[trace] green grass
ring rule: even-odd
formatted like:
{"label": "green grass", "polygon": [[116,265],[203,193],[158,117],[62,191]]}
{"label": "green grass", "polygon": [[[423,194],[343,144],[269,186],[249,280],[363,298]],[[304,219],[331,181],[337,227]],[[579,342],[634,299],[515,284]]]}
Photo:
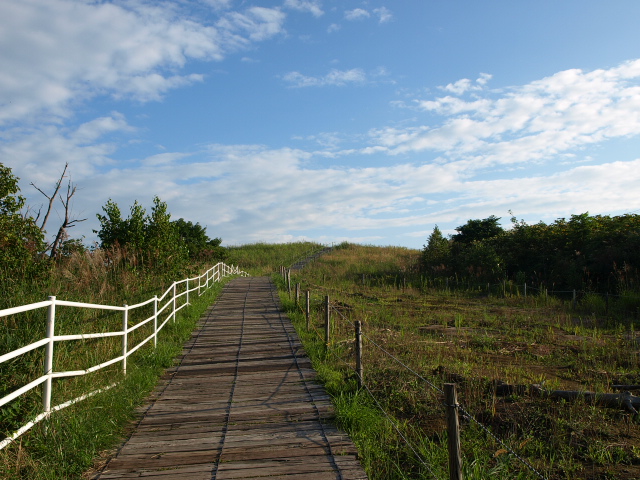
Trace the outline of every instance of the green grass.
{"label": "green grass", "polygon": [[322,249],[323,245],[313,242],[292,242],[294,243],[280,244],[257,243],[234,247],[227,248],[228,255],[226,260],[227,264],[241,265],[244,270],[255,276],[269,275],[278,270],[280,266],[289,267],[297,261]]}
{"label": "green grass", "polygon": [[[613,383],[640,383],[637,343],[638,320],[632,310],[634,295],[610,301],[607,315],[600,300],[587,295],[573,308],[571,302],[529,291],[527,297],[510,285],[488,294],[485,290],[448,288],[421,276],[415,267],[419,252],[402,249],[348,245],[316,260],[291,280],[312,293],[311,332],[306,332],[306,321],[283,292],[282,303],[293,320],[318,373],[335,402],[338,422],[349,432],[359,448],[362,461],[372,479],[447,477],[446,431],[442,396],[371,344],[373,340],[439,388],[447,381],[458,385],[458,395],[465,408],[509,446],[550,479],[600,478],[640,478],[640,420],[620,409],[551,400],[526,393],[503,396],[495,395],[495,381],[526,385],[544,383],[550,389],[610,391]],[[461,428],[465,478],[530,479],[539,478],[476,424],[463,419]],[[429,467],[425,466],[399,436],[365,391],[357,389],[353,371],[353,329],[349,322],[363,321],[365,378],[368,387]],[[323,304],[326,294],[332,301],[331,353],[324,352]]]}
{"label": "green grass", "polygon": [[[120,442],[135,411],[156,384],[158,377],[166,367],[171,366],[204,310],[214,302],[222,284],[217,284],[200,298],[192,294],[190,298],[192,305],[181,310],[176,323],[169,322],[159,335],[158,349],[154,350],[151,342],[128,358],[127,377],[122,376],[120,363],[90,375],[54,381],[52,406],[119,381],[116,387],[53,414],[50,419],[34,427],[15,442],[0,452],[0,479],[77,479],[99,459],[101,452],[111,449]],[[125,249],[74,254],[56,265],[47,276],[19,280],[3,279],[5,295],[0,299],[0,308],[38,302],[52,295],[64,300],[113,305],[134,304],[161,293],[175,280],[152,270],[138,267],[135,258],[129,258]],[[234,264],[257,275],[270,273],[322,248],[318,243],[302,242],[283,245],[256,244],[229,249],[227,264]],[[121,354],[121,336],[104,339],[56,343],[54,367],[57,371],[83,369]],[[58,306],[56,313],[56,335],[121,330],[122,314]],[[0,352],[7,352],[41,339],[45,333],[45,310],[40,310],[0,319]],[[44,348],[0,365],[0,396],[8,393],[42,375]],[[41,389],[37,388],[0,409],[0,431],[7,435],[39,413],[42,408]],[[130,313],[129,326],[151,315],[153,306],[148,306]],[[130,333],[129,344],[134,345],[152,332],[151,324]],[[182,272],[181,279],[204,271],[207,267],[194,265],[190,270]]]}
{"label": "green grass", "polygon": [[[104,450],[111,449],[121,441],[136,409],[155,386],[162,371],[173,364],[173,359],[181,352],[182,346],[189,337],[202,313],[212,304],[222,288],[223,282],[216,284],[201,297],[191,294],[190,304],[179,312],[175,323],[169,321],[158,336],[158,347],[154,350],[152,341],[129,357],[126,378],[122,373],[119,363],[93,374],[75,378],[54,380],[52,406],[118,381],[115,387],[53,414],[0,452],[0,479],[66,479],[81,478],[83,473],[89,469]],[[56,343],[54,369],[59,370],[82,368],[121,354],[120,336],[114,339]],[[100,330],[121,329],[121,316],[98,315],[60,310],[56,334]],[[4,365],[0,372],[4,390],[10,390],[40,375],[42,370],[42,354],[41,350]],[[6,434],[41,411],[41,389],[37,389],[0,409],[0,420]],[[43,336],[35,322],[25,323],[26,318],[11,319],[2,322],[4,332],[16,332],[26,325],[16,340],[3,338],[4,345],[21,344]],[[150,334],[149,329],[144,327],[129,337],[131,345]],[[149,312],[139,312],[132,319],[132,324],[146,316]],[[148,295],[146,288],[140,288],[140,295]]]}

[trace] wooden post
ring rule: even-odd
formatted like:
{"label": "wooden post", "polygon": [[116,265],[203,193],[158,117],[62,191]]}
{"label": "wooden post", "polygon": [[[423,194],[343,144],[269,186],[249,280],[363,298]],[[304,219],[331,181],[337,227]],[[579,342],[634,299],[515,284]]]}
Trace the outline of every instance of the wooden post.
{"label": "wooden post", "polygon": [[307,331],[309,331],[310,325],[310,292],[308,289],[306,292],[306,321]]}
{"label": "wooden post", "polygon": [[288,294],[290,300],[291,298],[291,270],[289,269],[287,269],[287,275],[286,273],[287,278],[287,282]]}
{"label": "wooden post", "polygon": [[447,414],[448,443],[449,459],[449,480],[462,480],[462,460],[461,455],[457,398],[456,389],[456,385],[452,383],[444,383],[445,403]]}
{"label": "wooden post", "polygon": [[296,283],[296,288],[295,301],[296,307],[299,306],[300,290],[300,283]]}
{"label": "wooden post", "polygon": [[524,287],[524,297],[526,300],[527,296],[527,285],[525,282]]}
{"label": "wooden post", "polygon": [[362,351],[362,340],[361,321],[355,321],[355,343],[356,365],[356,370],[358,377],[358,384],[359,388],[362,388],[364,382],[363,377]]}
{"label": "wooden post", "polygon": [[330,341],[330,306],[329,295],[325,296],[325,339],[326,347],[328,348]]}
{"label": "wooden post", "polygon": [[548,302],[548,290],[545,286],[544,292],[545,290],[545,306]]}
{"label": "wooden post", "polygon": [[573,289],[572,307],[574,310],[576,307],[576,291],[577,290]]}

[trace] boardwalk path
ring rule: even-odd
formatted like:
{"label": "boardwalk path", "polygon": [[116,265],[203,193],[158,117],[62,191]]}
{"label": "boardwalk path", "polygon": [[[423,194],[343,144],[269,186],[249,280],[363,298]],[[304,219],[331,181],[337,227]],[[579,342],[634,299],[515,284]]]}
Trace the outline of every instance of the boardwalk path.
{"label": "boardwalk path", "polygon": [[331,402],[321,387],[313,383],[315,373],[288,318],[280,313],[275,287],[268,277],[237,278],[226,286],[220,298],[201,319],[201,325],[185,348],[178,365],[168,372],[164,382],[156,389],[136,430],[117,455],[95,479],[128,479],[132,478],[202,480],[244,479],[266,477],[273,479],[367,479],[356,457],[355,448],[347,436],[323,421],[331,417]]}

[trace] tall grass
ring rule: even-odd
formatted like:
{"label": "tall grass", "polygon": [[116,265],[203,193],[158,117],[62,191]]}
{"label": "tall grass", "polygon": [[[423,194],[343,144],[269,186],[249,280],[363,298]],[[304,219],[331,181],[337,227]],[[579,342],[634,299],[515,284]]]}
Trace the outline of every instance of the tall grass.
{"label": "tall grass", "polygon": [[298,260],[322,249],[323,245],[313,242],[292,242],[294,243],[280,244],[257,243],[228,248],[227,264],[241,265],[244,270],[255,276],[268,275],[275,271],[281,266],[289,267]]}
{"label": "tall grass", "polygon": [[[457,383],[459,397],[466,410],[549,479],[599,478],[640,478],[640,421],[621,409],[587,405],[584,401],[560,402],[529,394],[528,385],[541,384],[549,389],[610,391],[615,383],[640,384],[637,330],[637,321],[629,306],[604,316],[599,300],[587,297],[581,306],[542,293],[524,298],[516,288],[489,293],[472,288],[467,290],[429,284],[412,265],[419,252],[402,249],[348,245],[316,260],[291,280],[311,291],[312,311],[310,332],[298,305],[284,291],[281,297],[326,388],[335,400],[338,421],[354,438],[371,479],[446,478],[446,432],[443,399],[439,392],[397,363],[372,343],[376,343],[439,389],[446,382]],[[465,478],[530,479],[539,478],[475,422],[462,418],[462,444]],[[349,322],[361,320],[366,337],[364,343],[365,383],[376,400],[365,390],[358,390],[353,371],[353,328]],[[332,307],[331,345],[325,351],[322,303],[329,294]],[[497,394],[499,382],[526,386],[506,394]],[[408,440],[411,448],[390,425],[392,419]],[[628,305],[633,306],[633,295],[628,295]]]}
{"label": "tall grass", "polygon": [[[86,376],[54,380],[52,406],[117,382],[117,386],[56,413],[0,452],[0,478],[15,479],[63,479],[80,478],[103,449],[111,448],[119,442],[135,409],[155,385],[162,370],[172,365],[173,358],[180,353],[182,344],[188,339],[203,311],[214,301],[222,286],[216,285],[201,297],[191,294],[190,305],[181,310],[175,323],[169,322],[161,332],[157,349],[150,342],[128,359],[127,376],[122,375],[120,365],[116,364]],[[40,301],[51,295],[66,300],[102,304],[133,304],[162,293],[176,278],[159,275],[152,270],[138,267],[135,257],[122,248],[106,251],[99,250],[84,254],[76,253],[54,267],[47,278],[25,279],[12,285],[12,297],[2,297],[3,308]],[[103,339],[58,342],[55,349],[54,368],[59,371],[83,369],[121,354],[120,336]],[[7,352],[28,344],[45,336],[46,315],[42,309],[0,319],[0,352]],[[121,313],[115,315],[94,310],[58,307],[56,313],[56,335],[121,330]],[[40,376],[43,369],[43,348],[0,365],[0,395],[4,395]],[[0,428],[6,436],[41,411],[41,390],[35,389],[0,409]],[[134,344],[151,334],[152,328],[150,324],[130,334],[130,344]],[[151,315],[153,307],[149,306],[145,310],[132,312],[130,326]],[[205,265],[195,265],[181,273],[185,276],[204,269]]]}

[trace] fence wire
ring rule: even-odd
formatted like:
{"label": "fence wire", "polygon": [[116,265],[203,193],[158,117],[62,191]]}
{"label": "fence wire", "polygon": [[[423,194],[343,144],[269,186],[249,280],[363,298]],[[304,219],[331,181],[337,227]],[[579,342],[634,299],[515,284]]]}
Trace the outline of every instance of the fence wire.
{"label": "fence wire", "polygon": [[[522,457],[491,431],[491,429],[478,420],[458,402],[457,409],[467,418],[474,423],[499,444],[503,448],[526,467],[533,473],[543,480],[548,480],[545,476],[535,468],[532,464]],[[365,382],[361,383],[368,394],[374,401],[379,409],[390,422],[395,430],[411,450],[422,465],[423,464],[434,478],[438,478],[418,452],[416,449],[401,431],[390,415],[382,406]],[[387,356],[399,365],[429,386],[441,394],[445,394],[443,390],[420,374],[363,332],[362,336]],[[357,374],[356,370],[339,356],[336,352],[327,345],[327,351],[329,352],[344,365]],[[355,324],[338,309],[330,307],[332,312],[336,313],[351,326],[355,328]],[[325,341],[322,336],[311,322],[310,326],[321,341]],[[298,303],[298,307],[303,314],[302,307]],[[335,292],[335,289],[328,289]]]}

